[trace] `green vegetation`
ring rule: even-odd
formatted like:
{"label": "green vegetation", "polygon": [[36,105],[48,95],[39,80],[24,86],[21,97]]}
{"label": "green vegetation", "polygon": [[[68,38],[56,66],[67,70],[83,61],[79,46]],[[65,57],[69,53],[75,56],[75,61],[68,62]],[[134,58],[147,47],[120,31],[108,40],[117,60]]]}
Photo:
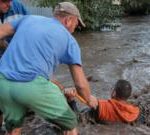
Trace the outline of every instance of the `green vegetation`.
{"label": "green vegetation", "polygon": [[142,15],[146,14],[145,15],[150,13],[150,0],[122,0],[122,5],[124,8],[124,12],[127,14],[131,15],[135,15],[144,14]]}
{"label": "green vegetation", "polygon": [[[119,19],[122,15],[122,10],[121,6],[116,5],[112,5],[112,1],[110,0],[69,0],[72,2],[76,4],[80,10],[83,19],[86,23],[87,29],[94,30],[100,30],[101,25],[105,23],[116,22],[118,22]],[[48,6],[54,7],[55,4],[62,1],[67,1],[65,0],[38,0],[37,5],[37,6],[44,7],[50,7]]]}
{"label": "green vegetation", "polygon": [[[101,26],[103,26],[103,24],[116,23],[118,23],[120,19],[123,15],[124,13],[127,14],[149,14],[150,12],[150,0],[121,0],[123,4],[119,5],[112,5],[112,0],[37,0],[36,3],[37,1],[36,5],[42,7],[54,7],[56,3],[64,1],[70,1],[76,4],[80,10],[83,20],[85,21],[87,26],[86,28],[92,30],[100,30]],[[33,1],[34,3],[34,0]]]}

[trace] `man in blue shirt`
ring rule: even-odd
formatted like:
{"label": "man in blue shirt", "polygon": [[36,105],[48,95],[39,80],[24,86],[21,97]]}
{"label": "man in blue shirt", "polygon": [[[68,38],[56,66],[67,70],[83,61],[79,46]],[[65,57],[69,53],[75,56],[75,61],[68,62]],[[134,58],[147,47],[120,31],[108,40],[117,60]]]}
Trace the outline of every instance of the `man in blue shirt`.
{"label": "man in blue shirt", "polygon": [[[11,21],[20,17],[24,15],[27,15],[28,13],[26,9],[22,3],[16,0],[0,0],[0,24],[11,22]],[[7,41],[6,43],[3,39],[3,43],[1,43],[6,45],[5,46],[1,46],[1,44],[0,45],[0,58],[4,52],[6,47],[7,47],[7,43],[9,43],[12,37],[10,37],[6,39]]]}
{"label": "man in blue shirt", "polygon": [[80,50],[79,46],[77,42],[71,34],[80,23],[85,26],[81,18],[79,11],[75,5],[69,2],[62,2],[57,5],[54,11],[54,18],[48,18],[40,16],[25,16],[9,23],[0,26],[0,39],[5,37],[9,35],[14,35],[5,53],[0,61],[0,106],[4,114],[6,126],[9,135],[20,135],[22,121],[28,108],[35,112],[47,120],[54,123],[59,125],[64,131],[64,135],[77,135],[77,131],[76,128],[77,124],[77,120],[75,115],[68,105],[65,98],[60,89],[63,89],[60,84],[56,86],[56,82],[52,80],[52,76],[59,64],[66,64],[68,65],[76,88],[78,93],[82,97],[87,101],[88,105],[92,107],[96,107],[97,103],[91,94],[89,85],[87,80],[84,74],[82,66]]}

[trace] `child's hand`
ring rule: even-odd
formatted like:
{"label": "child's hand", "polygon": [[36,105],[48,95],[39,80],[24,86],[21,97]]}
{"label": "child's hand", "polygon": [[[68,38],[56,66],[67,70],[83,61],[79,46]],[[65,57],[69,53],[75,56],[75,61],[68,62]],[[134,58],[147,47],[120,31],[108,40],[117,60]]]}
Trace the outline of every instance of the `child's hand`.
{"label": "child's hand", "polygon": [[76,90],[76,88],[74,87],[68,87],[70,88],[65,88],[64,91],[65,96],[70,99],[75,97],[77,93]]}

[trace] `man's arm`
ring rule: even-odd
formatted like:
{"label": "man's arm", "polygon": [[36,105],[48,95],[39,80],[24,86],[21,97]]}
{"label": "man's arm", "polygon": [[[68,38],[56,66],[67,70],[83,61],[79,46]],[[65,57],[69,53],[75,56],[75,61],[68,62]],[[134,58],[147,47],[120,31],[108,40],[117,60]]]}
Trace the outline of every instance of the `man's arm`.
{"label": "man's arm", "polygon": [[8,36],[9,36],[13,35],[15,31],[14,30],[12,26],[8,23],[0,25],[0,39],[2,39]]}
{"label": "man's arm", "polygon": [[71,73],[72,77],[74,81],[75,86],[79,95],[80,95],[87,101],[89,101],[90,95],[91,95],[90,90],[89,84],[84,74],[82,67],[78,65],[71,65],[69,66]]}
{"label": "man's arm", "polygon": [[84,99],[86,100],[89,105],[90,106],[94,108],[97,106],[97,99],[92,97],[94,96],[91,95],[90,87],[88,82],[83,71],[83,68],[79,65],[69,65],[70,71],[72,75],[72,77],[74,81],[75,86],[79,95]]}

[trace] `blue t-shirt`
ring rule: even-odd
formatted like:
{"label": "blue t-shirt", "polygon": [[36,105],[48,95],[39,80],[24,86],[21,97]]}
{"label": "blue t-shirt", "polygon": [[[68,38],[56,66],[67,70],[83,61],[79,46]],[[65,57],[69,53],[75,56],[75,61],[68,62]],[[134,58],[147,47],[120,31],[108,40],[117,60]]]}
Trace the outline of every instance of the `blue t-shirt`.
{"label": "blue t-shirt", "polygon": [[80,49],[77,42],[76,41],[66,28],[55,18],[48,18],[40,16],[27,15],[19,19],[12,22],[11,24],[15,31],[16,31],[13,38],[4,54],[1,59],[0,62],[0,73],[1,73],[8,79],[18,81],[29,81],[33,80],[36,76],[42,76],[47,79],[48,79],[53,76],[52,75],[59,64],[77,64],[81,65],[81,60]]}

